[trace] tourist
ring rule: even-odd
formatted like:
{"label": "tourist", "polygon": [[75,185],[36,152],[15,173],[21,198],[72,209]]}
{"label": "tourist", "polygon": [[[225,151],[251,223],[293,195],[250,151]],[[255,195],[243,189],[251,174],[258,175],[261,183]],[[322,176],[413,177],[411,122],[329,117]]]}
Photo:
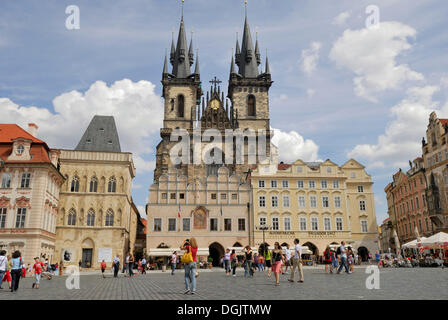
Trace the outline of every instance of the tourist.
{"label": "tourist", "polygon": [[300,278],[298,282],[304,283],[302,258],[302,248],[299,244],[300,240],[296,238],[294,241],[294,251],[293,264],[290,277],[289,282],[294,282],[295,280],[295,275],[296,269],[298,269]]}
{"label": "tourist", "polygon": [[132,277],[134,275],[133,270],[134,262],[134,258],[132,254],[129,254],[129,260],[128,260],[129,262],[128,267],[129,273],[129,277]]}
{"label": "tourist", "polygon": [[115,278],[119,277],[118,276],[119,269],[120,263],[119,255],[117,254],[115,258],[113,260],[114,277]]}
{"label": "tourist", "polygon": [[12,283],[11,292],[17,291],[19,287],[19,282],[22,270],[22,264],[23,264],[20,251],[19,252],[18,250],[13,253],[12,258],[11,274],[12,278]]}
{"label": "tourist", "polygon": [[236,276],[236,270],[238,262],[238,260],[234,249],[233,248],[230,257],[231,262],[232,274],[235,278]]}
{"label": "tourist", "polygon": [[252,267],[253,261],[253,253],[250,246],[248,244],[243,251],[244,253],[244,268],[245,270],[244,277],[246,277],[248,273],[250,277],[253,277],[253,271]]}
{"label": "tourist", "polygon": [[331,249],[330,253],[331,257],[332,265],[331,263],[330,273],[333,273],[333,270],[337,270],[338,266],[338,258],[337,260],[336,255],[334,249]]}
{"label": "tourist", "polygon": [[146,268],[147,262],[144,256],[141,261],[141,266],[142,274],[146,274]]}
{"label": "tourist", "polygon": [[332,263],[331,256],[330,247],[329,244],[324,252],[324,259],[325,269],[325,273],[332,273]]}
{"label": "tourist", "polygon": [[344,267],[347,273],[350,274],[349,268],[347,262],[347,250],[345,247],[345,242],[341,240],[341,244],[338,250],[340,253],[338,257],[340,258],[340,265],[338,270],[337,272],[339,275],[341,271],[343,267]]}
{"label": "tourist", "polygon": [[381,257],[379,253],[379,251],[376,251],[375,255],[375,259],[378,266],[379,268],[381,264],[381,262],[380,264],[381,260]]}
{"label": "tourist", "polygon": [[104,273],[106,268],[106,263],[104,259],[103,259],[100,265],[102,276],[104,279],[105,277]]}
{"label": "tourist", "polygon": [[287,244],[284,252],[285,256],[285,261],[284,266],[285,264],[285,271],[281,274],[288,274],[287,270],[290,265],[292,269],[291,262],[291,253],[289,244]]}
{"label": "tourist", "polygon": [[282,249],[279,243],[275,242],[274,246],[274,250],[272,252],[272,260],[273,258],[272,266],[272,270],[274,273],[275,278],[276,282],[276,286],[279,286],[279,281],[281,270],[281,264],[283,259],[283,254]]}
{"label": "tourist", "polygon": [[27,274],[28,276],[32,276],[33,268],[34,267],[30,265],[32,264],[28,264],[27,269]]}
{"label": "tourist", "polygon": [[350,273],[351,272],[355,271],[354,270],[354,256],[353,252],[351,248],[349,248],[348,251],[348,255],[347,259],[349,266]]}
{"label": "tourist", "polygon": [[176,267],[177,259],[177,253],[178,252],[174,251],[170,259],[171,269],[171,275],[174,275]]}
{"label": "tourist", "polygon": [[225,271],[227,276],[230,275],[231,270],[230,267],[230,249],[227,248],[225,253],[224,258]]}
{"label": "tourist", "polygon": [[128,252],[125,258],[125,261],[123,265],[123,268],[122,273],[125,273],[126,274],[127,269],[129,265],[130,254]]}
{"label": "tourist", "polygon": [[8,269],[8,260],[6,256],[6,252],[5,250],[1,250],[0,253],[0,289],[2,289],[2,284],[3,278],[5,274]]}
{"label": "tourist", "polygon": [[258,267],[258,265],[259,257],[257,252],[254,253],[254,256],[253,269],[255,273]]}
{"label": "tourist", "polygon": [[198,246],[195,238],[191,238],[186,240],[183,244],[180,249],[186,251],[185,256],[186,254],[188,258],[192,257],[185,263],[185,284],[186,288],[184,294],[189,294],[187,293],[195,294],[196,290],[196,274],[197,256]]}
{"label": "tourist", "polygon": [[268,249],[265,253],[265,258],[267,271],[268,273],[268,277],[271,277],[271,265],[272,267],[271,260],[271,251]]}
{"label": "tourist", "polygon": [[370,252],[368,255],[368,263],[371,264],[372,256],[372,255]]}
{"label": "tourist", "polygon": [[259,255],[258,260],[258,271],[264,271],[264,259],[263,255]]}
{"label": "tourist", "polygon": [[40,262],[38,257],[36,257],[34,258],[35,262],[33,266],[34,272],[35,280],[32,286],[32,288],[34,288],[39,289],[39,285],[43,268],[44,266],[42,262],[41,261]]}
{"label": "tourist", "polygon": [[356,253],[354,254],[354,258],[355,264],[356,264],[360,265],[359,260],[359,258],[358,253]]}
{"label": "tourist", "polygon": [[[78,263],[78,264],[80,270],[82,266],[82,262],[80,259]],[[45,256],[44,254],[42,258],[44,259],[44,261],[41,260],[41,262],[43,262],[45,261],[44,257]]]}
{"label": "tourist", "polygon": [[12,262],[11,260],[11,256],[7,256],[7,267],[4,275],[2,281],[3,283],[4,281],[8,282],[9,288],[10,290],[12,287],[12,283],[11,271]]}

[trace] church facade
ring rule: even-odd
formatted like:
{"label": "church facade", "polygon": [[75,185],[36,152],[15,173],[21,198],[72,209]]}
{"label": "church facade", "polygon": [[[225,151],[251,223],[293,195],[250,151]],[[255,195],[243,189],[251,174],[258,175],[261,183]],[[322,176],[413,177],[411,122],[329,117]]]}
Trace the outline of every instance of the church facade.
{"label": "church facade", "polygon": [[[168,57],[165,56],[162,78],[164,105],[164,118],[160,142],[157,147],[154,183],[150,188],[147,210],[147,254],[154,257],[167,255],[177,249],[188,237],[197,237],[200,257],[205,260],[210,254],[215,264],[226,248],[253,245],[252,217],[253,211],[251,190],[248,181],[250,169],[271,156],[269,105],[269,89],[272,84],[267,56],[264,72],[258,72],[261,59],[258,41],[254,45],[246,15],[241,47],[237,39],[235,54],[231,61],[227,96],[220,88],[220,81],[215,78],[209,91],[204,93],[200,77],[199,60],[194,54],[193,43],[187,44],[184,20],[182,15],[177,43],[172,42],[169,60],[173,71],[168,71]],[[181,153],[187,161],[173,161],[173,154],[178,155],[177,149],[178,140],[172,137],[183,133],[182,141],[188,146]],[[223,140],[218,142],[206,136],[211,130]],[[259,146],[264,146],[263,159],[256,151]],[[201,142],[198,147],[197,138]]]}

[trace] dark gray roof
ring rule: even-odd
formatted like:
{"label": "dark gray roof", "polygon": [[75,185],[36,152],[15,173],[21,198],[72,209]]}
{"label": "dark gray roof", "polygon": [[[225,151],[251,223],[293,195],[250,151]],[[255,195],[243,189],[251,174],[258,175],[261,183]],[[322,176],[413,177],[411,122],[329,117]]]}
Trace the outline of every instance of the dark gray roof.
{"label": "dark gray roof", "polygon": [[238,54],[239,48],[238,42],[237,45],[237,54],[236,61],[239,68],[239,74],[244,78],[255,78],[259,75],[258,70],[258,60],[254,48],[251,35],[247,17],[246,15],[244,26],[243,39],[242,38],[241,52],[242,53]]}
{"label": "dark gray roof", "polygon": [[118,133],[113,116],[103,116],[95,115],[91,121],[88,127],[77,146],[74,150],[83,151],[113,152],[121,152]]}
{"label": "dark gray roof", "polygon": [[[187,47],[187,42],[184,24],[183,15],[182,17],[179,32],[177,44],[172,61],[173,67],[172,74],[177,78],[187,78],[190,74],[190,59],[189,54],[188,56],[189,51]],[[193,48],[190,49],[193,50]],[[193,57],[190,58],[193,59]]]}

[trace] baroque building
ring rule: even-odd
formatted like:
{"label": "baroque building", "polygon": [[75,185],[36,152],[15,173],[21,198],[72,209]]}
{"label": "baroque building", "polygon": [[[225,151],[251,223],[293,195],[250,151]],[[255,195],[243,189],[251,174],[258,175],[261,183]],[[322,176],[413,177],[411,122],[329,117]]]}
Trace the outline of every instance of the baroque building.
{"label": "baroque building", "polygon": [[[182,241],[191,236],[196,236],[200,248],[199,255],[217,257],[223,254],[225,247],[230,247],[236,244],[240,246],[251,243],[250,234],[252,205],[250,187],[246,182],[251,166],[248,159],[255,154],[255,164],[271,156],[269,113],[269,89],[272,83],[268,61],[266,57],[265,72],[258,72],[261,61],[258,39],[254,46],[246,14],[241,47],[237,39],[235,55],[231,60],[227,98],[221,88],[219,79],[213,78],[210,90],[204,95],[200,74],[198,55],[195,59],[192,39],[188,47],[183,14],[176,43],[172,41],[169,59],[173,71],[168,71],[168,57],[165,56],[162,78],[164,105],[164,119],[161,131],[161,140],[156,149],[156,167],[154,173],[154,183],[150,188],[147,210],[148,222],[147,251],[150,256],[160,256],[170,254],[169,248],[178,248]],[[182,141],[187,140],[187,148],[182,150],[181,154],[188,159],[179,163],[172,161],[172,156],[178,142],[171,139],[175,134],[182,132]],[[262,144],[266,146],[266,152],[262,159],[256,155],[255,147],[249,143],[249,134],[247,129],[253,130],[251,136],[257,145]],[[214,130],[216,136],[224,138],[238,131],[243,135],[229,137],[229,143],[204,138],[210,130]],[[198,137],[201,141],[200,148],[195,142]],[[200,161],[193,161],[199,156]],[[156,250],[163,248],[168,250]]]}
{"label": "baroque building", "polygon": [[33,263],[33,258],[43,256],[54,262],[56,233],[56,225],[58,210],[60,188],[65,179],[58,170],[58,162],[59,152],[49,148],[45,142],[36,138],[37,125],[29,123],[28,132],[14,124],[0,124],[0,176],[1,180],[0,191],[0,250],[6,250],[9,256],[17,249],[21,252],[25,263]]}
{"label": "baroque building", "polygon": [[63,262],[64,266],[75,265],[81,262],[83,268],[92,268],[99,269],[99,263],[104,259],[109,267],[114,256],[118,254],[122,257],[128,252],[133,253],[140,216],[131,196],[132,179],[136,176],[131,153],[121,152],[118,134],[113,116],[94,116],[76,148],[72,150],[59,150],[60,171],[65,178],[65,182],[61,189],[59,203],[59,212],[56,229],[56,256],[58,260]]}
{"label": "baroque building", "polygon": [[448,230],[448,142],[448,119],[439,119],[434,111],[429,116],[429,123],[426,132],[426,139],[422,138],[422,151],[425,168],[426,181],[427,185],[426,194],[428,201],[429,216],[434,226],[434,233],[442,231],[447,232]]}
{"label": "baroque building", "polygon": [[283,246],[289,245],[293,247],[293,240],[298,237],[302,245],[306,246],[316,255],[322,255],[327,245],[338,244],[343,240],[357,252],[365,262],[369,252],[373,254],[378,250],[378,233],[371,176],[366,173],[365,167],[352,158],[340,167],[329,160],[323,162],[306,162],[298,160],[291,164],[280,163],[277,168],[270,165],[259,164],[257,168],[251,174],[254,204],[254,231],[255,245],[271,247],[276,240]]}

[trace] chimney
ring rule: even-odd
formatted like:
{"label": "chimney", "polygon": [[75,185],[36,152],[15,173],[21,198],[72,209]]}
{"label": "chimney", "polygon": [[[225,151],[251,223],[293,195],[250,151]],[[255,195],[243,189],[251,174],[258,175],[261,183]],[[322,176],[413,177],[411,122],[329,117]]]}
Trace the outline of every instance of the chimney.
{"label": "chimney", "polygon": [[29,123],[28,126],[28,133],[34,137],[38,137],[36,136],[37,134],[38,127],[37,125],[33,123]]}

